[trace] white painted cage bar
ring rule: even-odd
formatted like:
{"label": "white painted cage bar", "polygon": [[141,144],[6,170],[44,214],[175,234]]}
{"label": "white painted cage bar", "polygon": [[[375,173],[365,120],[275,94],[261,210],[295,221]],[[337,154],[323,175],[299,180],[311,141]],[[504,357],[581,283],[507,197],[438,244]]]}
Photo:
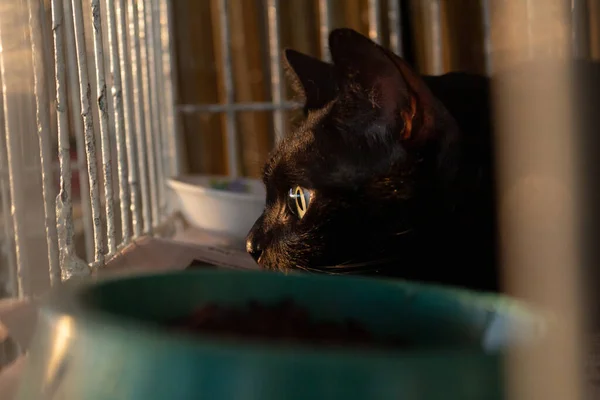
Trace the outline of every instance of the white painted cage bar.
{"label": "white painted cage bar", "polygon": [[[125,244],[143,235],[152,234],[174,209],[168,202],[164,179],[179,175],[183,169],[178,113],[224,113],[226,117],[227,157],[228,171],[233,177],[240,173],[236,113],[243,111],[272,111],[276,139],[285,134],[285,111],[300,106],[285,97],[282,69],[279,12],[281,0],[264,0],[267,28],[271,102],[236,103],[232,64],[228,8],[231,0],[216,0],[225,92],[224,104],[176,104],[175,69],[172,50],[173,39],[171,1],[165,0],[51,0],[52,24],[52,47],[47,51],[49,29],[45,24],[45,2],[41,0],[3,0],[0,18],[0,77],[2,88],[2,128],[0,144],[0,198],[4,238],[3,248],[8,266],[0,281],[5,286],[0,296],[23,297],[42,291],[44,287],[78,274],[87,274],[100,267]],[[403,54],[400,1],[368,0],[369,37],[381,42],[383,18],[387,18],[390,48]],[[427,73],[437,74],[444,72],[444,53],[442,37],[441,0],[422,0],[427,13],[430,42]],[[333,26],[333,0],[319,0],[317,12],[321,57],[328,59],[327,38]],[[489,0],[481,0],[486,67],[488,74],[492,72]],[[573,23],[572,47],[575,54],[587,54],[589,43],[586,30]],[[47,281],[33,284],[34,266],[40,263],[40,243],[46,246],[42,265],[47,265]],[[39,207],[27,209],[31,187],[29,180],[37,180],[41,185]],[[571,0],[571,14],[575,22],[586,18],[584,1]],[[74,233],[77,228],[83,231],[85,254],[75,254]],[[28,37],[22,42],[12,43],[20,23],[28,27]],[[74,203],[72,185],[74,171],[78,174],[81,202]],[[14,49],[25,44],[30,50],[27,60],[17,60]],[[28,90],[36,107],[28,109],[17,95]],[[22,149],[31,145],[39,155],[34,161],[26,161]],[[71,157],[71,143],[75,143],[76,163]],[[30,238],[39,233],[43,238],[39,244]],[[60,184],[55,184],[58,164]]]}
{"label": "white painted cage bar", "polygon": [[[168,204],[164,180],[180,173],[178,127],[174,104],[176,97],[173,76],[171,45],[171,5],[169,0],[138,1],[132,0],[53,0],[49,2],[33,0],[20,0],[15,2],[4,1],[0,23],[0,77],[2,81],[2,139],[0,143],[0,187],[4,236],[3,245],[6,267],[0,279],[1,286],[0,297],[23,297],[41,292],[48,286],[77,274],[88,274],[133,239],[152,232],[172,210]],[[30,193],[26,177],[36,173],[41,184],[40,198],[43,205],[43,225],[37,226],[27,217]],[[41,272],[30,266],[42,260],[28,237],[41,234],[40,227],[45,238],[47,277],[46,283],[31,284]],[[85,253],[77,254],[74,243],[75,230],[83,232]],[[29,90],[35,107],[29,110],[15,97]],[[22,150],[25,145],[29,151],[37,147],[39,161],[26,163]],[[26,40],[13,40],[23,25],[28,27]],[[75,200],[72,185],[76,180],[79,185],[79,199]],[[16,50],[24,48],[27,56],[15,59]],[[24,122],[28,113],[35,118],[35,123]],[[45,21],[48,10],[51,14],[51,26]],[[36,135],[25,134],[32,127]]]}

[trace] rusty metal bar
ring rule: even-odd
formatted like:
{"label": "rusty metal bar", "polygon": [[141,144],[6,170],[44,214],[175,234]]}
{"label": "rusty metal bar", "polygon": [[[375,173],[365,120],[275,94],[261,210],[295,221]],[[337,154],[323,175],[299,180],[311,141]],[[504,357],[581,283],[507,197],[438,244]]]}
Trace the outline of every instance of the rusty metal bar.
{"label": "rusty metal bar", "polygon": [[107,254],[114,254],[116,251],[116,231],[114,223],[114,199],[113,188],[112,161],[110,140],[109,121],[108,114],[109,110],[104,69],[104,53],[102,33],[102,21],[100,5],[100,0],[91,0],[92,16],[92,29],[94,48],[94,55],[96,79],[96,84],[97,104],[99,113],[102,165],[104,185],[106,220]]}
{"label": "rusty metal bar", "polygon": [[69,94],[67,98],[73,116],[72,127],[76,143],[76,149],[78,164],[71,167],[78,169],[79,175],[80,192],[82,212],[82,220],[84,231],[84,238],[86,253],[86,260],[90,262],[94,261],[94,230],[91,203],[88,199],[90,195],[89,177],[86,162],[85,137],[83,123],[81,117],[81,110],[79,78],[77,62],[77,55],[74,30],[73,14],[71,10],[70,0],[67,0],[63,7],[63,28],[65,45],[66,71],[68,83]]}
{"label": "rusty metal bar", "polygon": [[[69,129],[67,107],[66,78],[62,33],[63,27],[63,13],[61,0],[52,0],[52,20],[54,48],[56,91],[56,105],[58,129],[58,155],[60,166],[60,191],[56,199],[56,206],[59,248],[61,252],[61,274],[64,279],[70,276],[70,257],[75,255],[73,240],[74,231],[73,227],[72,212],[71,182],[72,176],[70,156]],[[53,276],[52,280],[56,281],[57,277]]]}
{"label": "rusty metal bar", "polygon": [[58,238],[56,223],[55,191],[54,186],[51,161],[52,157],[50,140],[51,136],[50,127],[50,108],[44,64],[42,39],[43,33],[41,29],[42,25],[39,20],[39,10],[35,10],[31,1],[27,1],[29,22],[29,30],[31,42],[32,64],[34,75],[34,92],[36,104],[36,119],[38,139],[40,151],[42,186],[42,193],[44,205],[46,240],[48,253],[50,284],[55,285],[61,281],[61,274],[59,261]]}
{"label": "rusty metal bar", "polygon": [[110,67],[110,73],[112,77],[112,87],[111,89],[114,114],[114,122],[117,156],[118,179],[122,234],[122,244],[128,244],[131,239],[131,230],[130,226],[131,212],[131,201],[128,184],[128,167],[126,149],[125,119],[123,103],[123,92],[121,78],[121,70],[118,45],[117,20],[115,13],[115,9],[114,0],[105,0],[106,19],[108,32],[108,36]]}
{"label": "rusty metal bar", "polygon": [[[76,0],[68,0],[64,2],[65,14],[69,15],[73,15],[73,24],[77,56],[77,63],[79,78],[79,86],[81,113],[84,129],[84,135],[90,193],[90,200],[93,224],[94,240],[94,265],[100,265],[104,263],[104,244],[101,220],[100,199],[98,184],[98,177],[96,161],[96,143],[94,133],[93,118],[91,106],[91,85],[89,81],[87,62],[87,57],[84,28],[83,15],[80,2]],[[67,35],[72,33],[67,31]]]}

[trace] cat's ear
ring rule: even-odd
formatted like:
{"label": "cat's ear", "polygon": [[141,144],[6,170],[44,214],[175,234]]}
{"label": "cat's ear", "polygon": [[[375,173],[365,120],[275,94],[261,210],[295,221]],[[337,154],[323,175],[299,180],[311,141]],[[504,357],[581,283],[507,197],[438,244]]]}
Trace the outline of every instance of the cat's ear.
{"label": "cat's ear", "polygon": [[285,69],[292,82],[292,86],[297,93],[304,98],[305,103],[304,108],[305,114],[312,110],[321,108],[334,99],[336,93],[336,89],[333,65],[310,56],[287,48],[284,53],[285,55]]}
{"label": "cat's ear", "polygon": [[[353,92],[361,96],[368,101],[371,107],[377,108],[384,123],[392,123],[399,118],[403,119],[404,124],[403,139],[426,139],[418,136],[431,133],[436,114],[441,106],[436,100],[423,81],[408,65],[404,60],[352,29],[343,28],[333,30],[329,37],[329,45],[340,91]],[[415,124],[417,119],[420,124],[417,130]]]}

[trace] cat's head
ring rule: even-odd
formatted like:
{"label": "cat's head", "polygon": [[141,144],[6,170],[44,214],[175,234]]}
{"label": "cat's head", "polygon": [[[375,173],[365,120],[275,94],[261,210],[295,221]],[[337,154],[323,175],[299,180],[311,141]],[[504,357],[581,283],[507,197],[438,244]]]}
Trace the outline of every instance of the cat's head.
{"label": "cat's head", "polygon": [[266,208],[247,236],[247,250],[263,268],[279,270],[298,269],[331,272],[355,272],[371,269],[376,262],[398,253],[410,245],[411,235],[430,218],[428,202],[438,194],[443,197],[443,187],[453,179],[452,158],[456,149],[458,131],[454,121],[416,73],[401,59],[355,31],[348,29],[337,29],[330,34],[329,41],[332,63],[327,63],[291,50],[286,51],[287,69],[296,89],[304,97],[306,118],[298,128],[280,142],[265,165],[263,178],[267,191]]}

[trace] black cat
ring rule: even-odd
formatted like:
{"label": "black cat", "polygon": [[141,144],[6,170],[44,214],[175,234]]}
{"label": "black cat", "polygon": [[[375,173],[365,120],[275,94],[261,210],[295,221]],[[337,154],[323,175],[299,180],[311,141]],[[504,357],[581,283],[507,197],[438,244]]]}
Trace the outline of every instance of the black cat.
{"label": "black cat", "polygon": [[437,77],[420,77],[399,57],[353,30],[339,29],[330,33],[331,64],[291,50],[285,52],[290,75],[305,100],[306,119],[297,130],[281,141],[266,164],[263,177],[267,190],[266,208],[248,235],[247,250],[263,268],[283,271],[294,269],[335,274],[377,274],[492,291],[498,290],[493,180],[489,109],[489,81],[481,76],[455,73]]}

